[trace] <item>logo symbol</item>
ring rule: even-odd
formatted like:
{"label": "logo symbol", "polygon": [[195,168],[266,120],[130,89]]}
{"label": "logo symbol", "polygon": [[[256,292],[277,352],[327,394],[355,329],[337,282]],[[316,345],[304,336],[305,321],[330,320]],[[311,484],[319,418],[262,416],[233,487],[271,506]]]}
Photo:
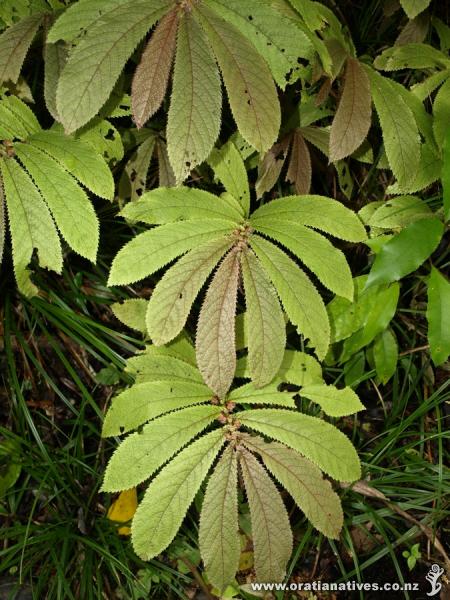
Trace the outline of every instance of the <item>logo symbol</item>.
{"label": "logo symbol", "polygon": [[440,592],[442,588],[442,583],[438,582],[438,580],[442,575],[444,573],[444,569],[437,564],[433,564],[431,568],[425,577],[427,581],[431,584],[431,591],[427,592],[427,596],[434,596]]}

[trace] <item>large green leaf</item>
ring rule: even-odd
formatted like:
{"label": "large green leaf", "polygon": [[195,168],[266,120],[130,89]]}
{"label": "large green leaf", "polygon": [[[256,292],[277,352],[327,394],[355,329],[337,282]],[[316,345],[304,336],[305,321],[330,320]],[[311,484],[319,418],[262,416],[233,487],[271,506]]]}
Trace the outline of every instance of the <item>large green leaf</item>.
{"label": "large green leaf", "polygon": [[430,4],[432,0],[400,0],[400,3],[410,19],[413,19],[427,8]]}
{"label": "large green leaf", "polygon": [[[108,10],[104,11],[100,19],[86,30],[86,33],[71,52],[62,73],[57,90],[57,111],[67,133],[73,132],[85,124],[96,115],[108,98],[116,82],[125,63],[145,34],[164,13],[170,4],[168,0],[134,0],[118,5],[113,3]],[[55,39],[50,35],[50,41]]]}
{"label": "large green leaf", "polygon": [[250,221],[252,225],[271,225],[273,218],[309,226],[323,231],[341,239],[354,242],[364,241],[367,237],[363,224],[357,215],[337,201],[326,197],[314,195],[305,195],[301,196],[290,196],[274,200],[259,207],[251,216]]}
{"label": "large green leaf", "polygon": [[344,87],[337,111],[334,117],[330,133],[330,161],[334,162],[347,157],[359,148],[367,136],[371,124],[372,100],[370,89],[370,83],[367,75],[358,60],[348,57],[346,66]]}
{"label": "large green leaf", "polygon": [[311,345],[314,346],[317,355],[321,360],[327,352],[330,339],[330,331],[328,318],[324,304],[318,292],[310,280],[304,273],[286,254],[271,243],[254,234],[251,238],[251,245],[276,289],[284,308],[290,320],[300,333],[310,340]]}
{"label": "large green leaf", "polygon": [[200,244],[232,232],[234,228],[233,222],[219,219],[211,219],[207,220],[189,220],[166,224],[140,234],[125,245],[116,256],[112,264],[109,278],[108,285],[123,285],[137,281],[153,273],[177,257]]}
{"label": "large green leaf", "polygon": [[443,160],[441,177],[442,181],[443,195],[443,199],[444,217],[446,221],[450,221],[450,126],[446,134],[443,149]]}
{"label": "large green leaf", "polygon": [[95,263],[99,239],[99,224],[93,207],[86,194],[71,175],[64,170],[54,159],[31,143],[16,143],[15,148],[16,154],[31,176],[46,202],[62,235],[73,250]]}
{"label": "large green leaf", "polygon": [[[397,96],[397,89],[391,81],[385,78],[370,68],[365,67],[370,80],[373,100],[379,117],[386,152],[390,167],[400,184],[408,183],[412,174],[420,167],[420,138],[418,128],[412,111],[402,97]],[[392,102],[394,96],[396,101]]]}
{"label": "large green leaf", "polygon": [[219,416],[221,407],[208,405],[210,406],[194,406],[165,415],[144,426],[141,432],[135,433],[127,437],[120,445],[111,457],[106,470],[102,487],[102,491],[112,492],[125,490],[137,485],[152,476],[162,465]]}
{"label": "large green leaf", "polygon": [[235,335],[235,317],[238,285],[239,279],[239,258],[238,253],[232,250],[225,257],[216,272],[205,297],[198,320],[196,340],[196,356],[199,369],[206,383],[222,399],[229,389],[233,380],[236,364]]}
{"label": "large green leaf", "polygon": [[395,335],[388,329],[386,329],[375,338],[373,346],[373,357],[378,378],[380,379],[381,383],[386,384],[394,374],[397,366],[398,354],[398,347]]}
{"label": "large green leaf", "polygon": [[318,404],[327,415],[334,417],[340,417],[350,415],[365,409],[364,405],[360,401],[356,393],[349,387],[339,389],[332,385],[320,384],[315,384],[311,385],[307,385],[300,390],[300,395]]}
{"label": "large green leaf", "polygon": [[287,511],[276,487],[265,470],[253,455],[246,450],[241,450],[239,455],[241,468],[250,510],[256,576],[259,582],[281,582],[285,576],[287,564],[292,552],[293,539]]}
{"label": "large green leaf", "polygon": [[122,434],[134,429],[154,418],[168,412],[196,404],[205,403],[211,398],[211,393],[202,383],[174,381],[153,381],[135,384],[115,397],[103,423],[102,436],[108,437]]}
{"label": "large green leaf", "polygon": [[450,77],[442,86],[436,95],[433,105],[433,130],[436,141],[442,149],[443,146],[449,131],[450,109]]}
{"label": "large green leaf", "polygon": [[162,552],[174,538],[186,514],[187,510],[225,440],[221,429],[210,433],[193,443],[177,455],[156,477],[147,490],[145,495],[136,512],[132,524],[132,544],[137,554],[144,560],[148,560]]}
{"label": "large green leaf", "polygon": [[221,593],[227,586],[233,579],[238,568],[241,548],[240,543],[238,519],[237,472],[236,452],[232,446],[228,446],[223,453],[208,482],[201,510],[199,532],[199,544],[201,553],[208,579]]}
{"label": "large green leaf", "polygon": [[428,304],[427,309],[428,331],[428,339],[430,346],[431,357],[435,365],[440,365],[446,361],[450,353],[450,282],[433,266],[428,283]]}
{"label": "large green leaf", "polygon": [[288,83],[295,81],[302,59],[310,60],[313,56],[314,50],[312,44],[306,35],[295,25],[293,21],[279,12],[268,3],[257,0],[247,0],[243,2],[239,0],[210,0],[209,4],[220,16],[234,25],[256,48],[266,61],[278,85],[284,89]]}
{"label": "large green leaf", "polygon": [[361,471],[359,459],[355,449],[347,437],[334,426],[318,418],[285,409],[272,409],[254,409],[238,413],[237,418],[243,425],[279,441],[299,452],[316,464],[326,473],[335,479],[342,481],[353,481],[361,477]]}
{"label": "large green leaf", "polygon": [[353,296],[353,282],[351,272],[344,254],[333,246],[329,240],[320,234],[297,223],[290,223],[274,217],[271,221],[270,225],[266,224],[269,220],[265,218],[263,226],[256,222],[254,226],[256,230],[279,242],[294,254],[311,270],[326,287],[336,294],[352,300]]}
{"label": "large green leaf", "polygon": [[[127,371],[136,376],[136,383],[141,383],[155,381],[177,381],[190,383],[192,382],[202,384],[202,377],[195,365],[195,353],[193,347],[187,342],[181,347],[179,339],[163,347],[148,346],[146,351],[133,357],[127,361]],[[193,362],[191,362],[191,352],[192,354]]]}
{"label": "large green leaf", "polygon": [[60,242],[56,228],[50,213],[38,190],[29,176],[12,157],[0,160],[0,168],[3,180],[11,238],[14,270],[19,290],[26,295],[31,296],[37,293],[36,287],[31,283],[28,269],[34,250],[37,250],[40,265],[60,273],[62,268],[62,254]]}
{"label": "large green leaf", "polygon": [[42,131],[29,137],[29,143],[45,152],[59,163],[81,183],[95,194],[106,199],[112,200],[114,195],[114,181],[110,170],[103,157],[88,144],[65,135],[57,131]]}
{"label": "large green leaf", "polygon": [[245,445],[251,450],[260,454],[266,467],[289,493],[314,526],[322,533],[328,537],[337,539],[343,524],[343,513],[339,497],[333,490],[329,481],[325,480],[319,468],[307,459],[301,456],[295,451],[277,442],[265,442],[262,437],[243,434],[242,438]]}
{"label": "large green leaf", "polygon": [[0,36],[0,85],[4,82],[9,81],[16,83],[19,77],[24,60],[29,48],[44,17],[42,13],[37,13],[22,19],[5,30]]}
{"label": "large green leaf", "polygon": [[252,251],[247,249],[241,253],[241,262],[247,310],[246,315],[249,334],[248,339],[248,352],[249,366],[252,380],[256,387],[261,387],[269,383],[276,374],[281,364],[286,343],[285,323],[281,307],[276,293],[261,264]]}
{"label": "large green leaf", "polygon": [[161,224],[190,219],[226,219],[234,222],[237,226],[244,220],[237,201],[226,201],[206,191],[194,188],[181,186],[176,188],[160,187],[145,193],[137,202],[128,203],[121,213],[126,219],[152,224]]}
{"label": "large green leaf", "polygon": [[175,61],[172,94],[168,117],[167,132],[168,154],[178,184],[185,180],[190,171],[207,158],[219,134],[222,98],[219,72],[203,30],[190,13],[186,12],[180,20]]}
{"label": "large green leaf", "polygon": [[195,5],[195,12],[201,17],[201,22],[208,36],[212,48],[218,61],[227,91],[231,109],[238,128],[243,137],[257,150],[261,152],[268,150],[276,140],[281,120],[279,104],[275,85],[267,65],[249,41],[231,24],[223,20],[203,4]]}
{"label": "large green leaf", "polygon": [[390,199],[375,210],[366,223],[371,227],[376,227],[388,229],[394,229],[404,227],[415,221],[432,216],[432,212],[426,203],[418,197],[406,195]]}
{"label": "large green leaf", "polygon": [[22,139],[26,138],[35,133],[41,131],[40,125],[31,109],[16,96],[11,95],[2,97],[0,103],[0,125],[3,129],[6,125],[12,134],[5,139],[12,139],[17,138]]}
{"label": "large green leaf", "polygon": [[254,383],[249,383],[234,389],[228,396],[228,400],[241,404],[262,404],[283,406],[295,408],[295,402],[293,398],[296,392],[279,391],[278,388],[281,380],[277,378],[274,382],[263,387],[257,388],[255,387]]}
{"label": "large green leaf", "polygon": [[387,49],[375,59],[374,64],[377,69],[388,71],[394,71],[404,69],[421,69],[450,68],[450,59],[442,52],[428,44],[418,43],[406,43],[408,44],[396,45]]}
{"label": "large green leaf", "polygon": [[111,305],[110,307],[116,318],[129,327],[142,333],[146,333],[146,326],[145,317],[148,305],[148,301],[142,298],[133,298],[124,300],[122,303],[117,302]]}
{"label": "large green leaf", "polygon": [[444,230],[443,223],[436,218],[430,218],[417,221],[409,225],[382,246],[373,263],[367,282],[366,287],[397,281],[416,270],[434,251],[440,243]]}
{"label": "large green leaf", "polygon": [[209,157],[208,162],[214,171],[215,176],[219,179],[226,189],[239,203],[242,208],[244,215],[248,216],[250,208],[250,194],[247,174],[244,162],[234,143],[230,140],[219,149],[214,148]]}
{"label": "large green leaf", "polygon": [[232,241],[228,236],[217,238],[193,248],[165,273],[154,289],[147,310],[146,322],[149,335],[156,345],[163,345],[178,335],[185,324],[193,303],[203,285],[214,268],[223,256],[231,247]]}
{"label": "large green leaf", "polygon": [[157,25],[143,54],[134,75],[132,83],[131,103],[133,118],[138,127],[142,127],[145,123],[159,108],[164,98],[167,88],[175,51],[178,25],[178,11],[174,9],[163,17]]}

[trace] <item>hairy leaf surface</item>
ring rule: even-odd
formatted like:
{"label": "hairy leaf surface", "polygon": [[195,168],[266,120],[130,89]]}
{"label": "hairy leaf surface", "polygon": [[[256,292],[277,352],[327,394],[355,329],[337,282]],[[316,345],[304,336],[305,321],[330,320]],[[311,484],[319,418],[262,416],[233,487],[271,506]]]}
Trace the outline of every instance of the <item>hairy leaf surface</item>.
{"label": "hairy leaf surface", "polygon": [[271,243],[258,236],[254,235],[251,239],[251,245],[276,289],[285,310],[290,320],[300,333],[309,339],[318,357],[323,358],[327,351],[330,338],[330,331],[328,318],[324,304],[318,292],[310,280],[304,273],[286,254]]}
{"label": "hairy leaf surface", "polygon": [[135,433],[127,437],[120,445],[111,457],[106,470],[102,487],[103,491],[113,492],[131,488],[148,479],[168,460],[192,439],[219,416],[221,408],[217,406],[194,406],[165,415],[145,425],[141,432]]}
{"label": "hairy leaf surface", "polygon": [[347,157],[360,147],[367,135],[371,124],[371,109],[372,101],[369,78],[357,59],[349,57],[347,62],[343,92],[332,125],[330,135],[330,160],[334,162]]}
{"label": "hairy leaf surface", "polygon": [[224,441],[223,433],[220,429],[210,433],[193,443],[177,455],[166,468],[161,471],[150,485],[141,503],[136,512],[132,525],[132,543],[137,554],[144,560],[149,560],[164,550],[174,538],[196,493],[207,474]]}
{"label": "hairy leaf surface", "polygon": [[252,451],[260,454],[266,467],[288,492],[293,498],[298,506],[317,529],[326,536],[337,539],[343,524],[343,513],[339,497],[333,490],[329,481],[325,480],[319,468],[307,459],[301,456],[295,451],[277,442],[266,443],[260,436],[250,436],[246,434],[242,436],[245,445]]}
{"label": "hairy leaf surface", "polygon": [[204,497],[200,516],[199,537],[199,544],[201,554],[209,580],[221,593],[227,586],[233,579],[238,568],[240,555],[240,543],[238,519],[237,472],[236,451],[229,445],[223,453],[209,480]]}
{"label": "hairy leaf surface", "polygon": [[178,22],[178,11],[174,9],[163,17],[158,24],[148,44],[141,57],[140,62],[134,74],[132,85],[131,102],[133,118],[138,127],[142,127],[149,118],[159,109],[166,92],[175,51]]}
{"label": "hairy leaf surface", "polygon": [[284,406],[294,408],[296,407],[293,397],[294,393],[284,391],[282,392],[278,390],[280,380],[278,377],[274,382],[261,388],[256,388],[253,382],[234,389],[228,396],[228,400],[241,404],[266,404]]}
{"label": "hairy leaf surface", "polygon": [[43,14],[37,13],[22,19],[5,30],[0,36],[0,85],[4,82],[9,81],[16,83],[19,77],[22,66],[26,55],[37,31],[43,20]]}
{"label": "hairy leaf surface", "polygon": [[200,244],[232,232],[234,228],[234,222],[217,219],[207,220],[189,220],[166,224],[140,234],[125,245],[118,253],[113,261],[109,277],[108,285],[123,285],[137,281],[153,273],[177,257]]}
{"label": "hairy leaf surface", "polygon": [[257,387],[262,387],[271,381],[280,367],[286,342],[285,323],[281,307],[276,293],[261,264],[252,251],[246,250],[241,253],[241,262],[247,310],[246,316],[249,333],[248,340],[248,348],[249,366],[253,383]]}
{"label": "hairy leaf surface", "polygon": [[240,422],[245,426],[260,432],[287,445],[308,458],[333,478],[342,481],[353,481],[359,478],[361,474],[359,459],[355,449],[345,434],[333,426],[315,417],[296,412],[283,409],[270,409],[254,409],[238,413]]}
{"label": "hairy leaf surface", "polygon": [[222,399],[230,387],[233,379],[236,365],[235,340],[235,317],[239,271],[239,258],[236,252],[231,251],[224,259],[217,270],[208,290],[203,303],[198,321],[196,340],[196,354],[199,369],[206,383]]}
{"label": "hairy leaf surface", "polygon": [[176,337],[184,326],[194,301],[209,275],[225,253],[231,248],[232,240],[226,236],[212,240],[192,249],[167,271],[155,287],[148,305],[146,320],[149,335],[156,345],[162,345]]}
{"label": "hairy leaf surface", "polygon": [[255,569],[258,582],[275,582],[282,581],[286,571],[286,567],[292,551],[293,540],[287,512],[283,502],[277,489],[265,470],[253,455],[243,449],[240,453],[240,463],[250,510],[255,561]]}
{"label": "hairy leaf surface", "polygon": [[301,396],[307,398],[320,405],[325,414],[334,417],[340,417],[350,415],[365,409],[364,405],[360,401],[356,393],[349,387],[339,389],[331,385],[321,384],[315,384],[303,387],[300,392]]}
{"label": "hairy leaf surface", "polygon": [[169,158],[178,184],[185,180],[190,171],[207,158],[219,134],[222,97],[219,72],[207,40],[200,26],[188,12],[180,20],[175,61],[171,101],[168,115],[167,136]]}

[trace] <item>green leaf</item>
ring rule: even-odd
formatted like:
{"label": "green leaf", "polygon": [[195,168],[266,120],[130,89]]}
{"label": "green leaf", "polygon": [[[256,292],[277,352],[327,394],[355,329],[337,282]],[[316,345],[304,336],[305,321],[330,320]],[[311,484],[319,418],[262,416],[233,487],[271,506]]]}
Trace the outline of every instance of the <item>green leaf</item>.
{"label": "green leaf", "polygon": [[[57,111],[67,133],[71,133],[85,124],[96,115],[108,98],[116,82],[125,63],[146,33],[168,8],[169,0],[154,0],[150,3],[146,0],[135,0],[118,5],[111,5],[110,9],[104,11],[99,21],[89,26],[81,40],[72,51],[63,70],[57,90]],[[55,38],[51,34],[50,42]]]}
{"label": "green leaf", "polygon": [[156,417],[165,413],[193,405],[207,402],[211,397],[211,393],[204,384],[192,382],[183,382],[175,380],[171,381],[152,381],[144,383],[138,383],[122,392],[115,397],[103,423],[102,437],[108,437],[122,434],[134,429]]}
{"label": "green leaf", "polygon": [[149,335],[156,345],[163,345],[177,336],[185,324],[193,303],[203,285],[214,268],[231,246],[233,241],[227,236],[223,236],[200,245],[181,257],[177,263],[167,271],[155,287],[148,305],[146,322]]}
{"label": "green leaf", "polygon": [[28,140],[30,144],[46,153],[59,163],[84,186],[98,196],[112,200],[114,195],[114,181],[110,170],[103,157],[88,144],[65,135],[57,131],[42,131],[31,136]]}
{"label": "green leaf", "polygon": [[217,66],[202,28],[190,13],[185,12],[180,19],[174,70],[172,94],[168,116],[167,133],[168,155],[178,184],[185,180],[190,171],[207,158],[219,134],[221,107],[222,102],[220,78]]}
{"label": "green leaf", "polygon": [[339,202],[322,196],[312,195],[304,195],[302,196],[289,196],[271,201],[259,207],[251,216],[250,221],[252,225],[271,225],[273,218],[289,221],[289,225],[293,223],[301,224],[318,229],[341,239],[353,242],[364,241],[367,237],[364,227],[358,216]]}
{"label": "green leaf", "polygon": [[444,226],[436,217],[417,221],[409,225],[383,245],[372,266],[367,282],[366,287],[397,281],[416,270],[438,247],[444,231]]}
{"label": "green leaf", "polygon": [[5,198],[2,180],[0,176],[0,267],[1,267],[3,259],[4,250],[6,234],[5,206]]}
{"label": "green leaf", "polygon": [[216,177],[222,183],[225,188],[239,203],[243,210],[245,216],[248,216],[250,208],[250,194],[247,174],[244,162],[234,143],[230,140],[219,149],[214,148],[211,153],[208,159],[209,164],[213,170]]}
{"label": "green leaf", "polygon": [[135,71],[132,83],[131,101],[133,120],[140,129],[148,119],[156,113],[164,98],[167,88],[175,51],[178,25],[178,10],[174,9],[165,15],[157,25],[142,55],[138,66]]}
{"label": "green leaf", "polygon": [[372,106],[372,101],[369,78],[357,59],[349,57],[347,61],[343,91],[332,125],[330,133],[330,147],[329,156],[331,162],[335,162],[348,156],[358,149],[366,138],[371,124]]}
{"label": "green leaf", "polygon": [[79,0],[75,3],[70,5],[58,18],[49,31],[47,41],[53,43],[63,40],[69,42],[75,42],[82,38],[86,33],[87,29],[102,22],[103,15],[113,9],[129,3],[129,0]]}
{"label": "green leaf", "polygon": [[287,564],[292,552],[293,540],[287,511],[276,487],[265,470],[253,455],[245,450],[241,450],[239,454],[240,463],[250,510],[256,577],[259,582],[281,582],[285,576]]}
{"label": "green leaf", "polygon": [[442,179],[443,197],[443,201],[444,217],[445,221],[450,221],[450,126],[446,132],[445,141],[443,147],[443,159],[441,179]]}
{"label": "green leaf", "polygon": [[34,114],[30,108],[16,96],[11,95],[2,98],[0,102],[0,123],[3,128],[6,124],[11,131],[10,139],[15,138],[24,139],[34,133],[41,131],[41,128]]}
{"label": "green leaf", "polygon": [[319,468],[307,459],[301,456],[295,451],[277,442],[266,443],[262,437],[243,434],[242,439],[244,444],[252,451],[260,454],[266,467],[288,492],[316,529],[328,537],[338,539],[343,523],[343,513],[339,497],[333,490],[329,481],[325,480]]}
{"label": "green leaf", "polygon": [[246,316],[249,334],[248,339],[248,353],[251,376],[255,387],[262,387],[269,383],[276,374],[281,364],[286,343],[286,337],[284,317],[277,295],[261,264],[252,251],[247,249],[241,253],[241,262],[247,310]]}
{"label": "green leaf", "polygon": [[34,147],[32,143],[16,143],[15,148],[16,154],[35,182],[50,209],[58,227],[69,246],[79,254],[95,263],[99,239],[99,224],[94,209],[86,194],[63,168],[46,153]]}
{"label": "green leaf", "polygon": [[238,518],[237,473],[237,465],[236,452],[232,446],[228,446],[223,453],[209,480],[203,501],[200,515],[199,538],[200,550],[208,580],[219,592],[223,592],[227,586],[233,579],[238,569],[241,550],[240,545]]}
{"label": "green leaf", "polygon": [[226,219],[233,222],[236,226],[242,223],[243,219],[238,202],[228,202],[206,191],[194,188],[181,186],[176,188],[160,187],[145,193],[140,199],[132,203],[128,203],[120,214],[128,220],[143,222],[149,224],[161,224],[190,219]]}
{"label": "green leaf", "polygon": [[361,474],[360,462],[355,449],[347,437],[334,426],[317,418],[290,410],[280,409],[253,409],[238,413],[238,420],[245,426],[262,433],[285,444],[305,456],[320,467],[323,471],[339,481],[354,481],[360,478]]}
{"label": "green leaf", "polygon": [[353,282],[351,272],[344,254],[333,246],[329,240],[320,234],[297,223],[287,223],[274,217],[270,221],[270,225],[266,224],[269,219],[265,219],[263,225],[259,225],[259,221],[254,224],[255,229],[283,245],[295,255],[317,276],[321,283],[333,292],[350,300],[353,298]]}
{"label": "green leaf", "polygon": [[234,222],[217,219],[207,220],[189,220],[162,225],[140,234],[127,243],[119,252],[113,261],[107,285],[123,285],[138,281],[150,275],[177,257],[200,244],[232,232],[234,228]]}
{"label": "green leaf", "polygon": [[432,212],[426,203],[418,197],[406,195],[390,199],[375,210],[366,223],[371,227],[376,227],[390,229],[402,228],[414,222],[426,218],[432,217]]}
{"label": "green leaf", "polygon": [[401,4],[409,19],[413,19],[419,14],[425,10],[430,4],[432,0],[400,0],[400,4]]}
{"label": "green leaf", "polygon": [[219,416],[221,408],[217,406],[195,406],[174,412],[161,417],[144,426],[141,432],[135,433],[127,437],[120,445],[111,457],[106,470],[102,487],[102,491],[113,492],[129,489],[141,483],[153,475],[160,467]]}
{"label": "green leaf", "polygon": [[174,538],[180,526],[193,499],[225,440],[221,428],[208,434],[193,443],[177,455],[156,477],[147,489],[146,493],[135,514],[132,524],[132,543],[135,551],[143,560],[148,560],[162,552]]}
{"label": "green leaf", "polygon": [[450,111],[450,77],[441,87],[437,93],[433,105],[433,130],[436,141],[440,148],[442,148],[444,144],[449,131]]}
{"label": "green leaf", "polygon": [[196,340],[196,354],[198,366],[205,382],[222,399],[229,389],[233,380],[236,364],[235,335],[235,318],[239,272],[239,257],[237,252],[231,251],[223,260],[216,272],[205,297],[198,320]]}
{"label": "green leaf", "polygon": [[279,378],[274,382],[261,388],[256,388],[253,382],[234,389],[228,396],[229,400],[239,404],[263,404],[283,406],[295,408],[295,401],[292,399],[295,393],[284,391],[278,391],[278,387],[280,383],[280,379]]}
{"label": "green leaf", "polygon": [[121,303],[115,303],[111,305],[111,309],[116,318],[118,319],[128,327],[142,333],[146,333],[146,328],[145,317],[148,304],[147,300],[140,298],[126,299]]}
{"label": "green leaf", "polygon": [[45,74],[44,77],[44,98],[47,109],[55,120],[59,120],[59,117],[56,106],[56,96],[57,86],[63,69],[66,63],[68,55],[68,47],[62,42],[58,42],[54,44],[50,43],[46,43],[44,47]]}
{"label": "green leaf", "polygon": [[312,44],[306,35],[296,26],[292,20],[281,14],[268,3],[260,2],[260,0],[248,0],[244,3],[240,0],[210,0],[209,6],[224,19],[233,24],[255,47],[259,53],[266,61],[278,85],[283,89],[298,78],[298,72],[300,68],[300,59],[312,60],[314,51]]}
{"label": "green leaf", "polygon": [[185,343],[181,346],[179,339],[166,346],[162,347],[148,346],[143,353],[128,359],[127,364],[127,371],[136,376],[136,383],[140,383],[156,381],[178,381],[182,382],[203,384],[202,378],[195,364],[195,353],[193,347],[187,342],[183,340]]}
{"label": "green leaf", "polygon": [[330,334],[328,317],[322,300],[316,289],[310,280],[304,273],[286,254],[271,243],[254,234],[251,238],[251,245],[276,289],[284,308],[291,322],[305,338],[309,339],[317,355],[320,359],[324,357],[328,349]]}
{"label": "green leaf", "polygon": [[0,160],[0,168],[3,179],[3,184],[6,201],[12,245],[13,262],[18,288],[24,295],[31,296],[36,294],[37,290],[30,280],[30,274],[27,268],[35,249],[37,250],[39,262],[41,266],[60,273],[62,268],[62,254],[60,242],[56,228],[49,211],[38,190],[29,176],[13,158]]}
{"label": "green leaf", "polygon": [[397,366],[398,354],[398,347],[396,338],[390,329],[386,329],[375,338],[373,349],[373,356],[377,375],[382,384],[386,384],[394,374]]}
{"label": "green leaf", "polygon": [[427,309],[428,331],[428,338],[432,360],[436,366],[443,364],[447,359],[450,353],[450,282],[433,266],[428,283],[428,304]]}
{"label": "green leaf", "polygon": [[397,45],[387,49],[375,59],[374,66],[378,69],[388,71],[394,71],[404,69],[419,69],[450,68],[450,59],[442,52],[428,44],[416,43],[407,43],[409,44]]}
{"label": "green leaf", "polygon": [[318,404],[327,415],[334,417],[340,417],[354,414],[365,409],[364,405],[360,401],[356,393],[349,387],[339,389],[331,385],[321,384],[315,384],[303,387],[300,392],[301,396],[309,399]]}
{"label": "green leaf", "polygon": [[248,40],[240,34],[236,28],[219,17],[203,4],[195,5],[196,14],[201,15],[201,23],[207,35],[220,67],[227,92],[231,109],[238,128],[243,137],[259,152],[263,152],[269,149],[276,140],[279,130],[281,118],[276,88],[267,65]]}
{"label": "green leaf", "polygon": [[39,27],[43,20],[43,14],[38,13],[22,19],[5,30],[0,36],[0,85],[4,82],[9,81],[16,83],[19,77],[22,66],[26,55]]}
{"label": "green leaf", "polygon": [[91,146],[96,152],[102,156],[108,164],[113,164],[121,160],[124,154],[124,150],[120,134],[116,128],[109,121],[98,118],[94,118],[89,124],[77,133],[77,139]]}
{"label": "green leaf", "polygon": [[276,378],[298,386],[304,386],[323,382],[321,366],[315,358],[303,352],[291,350],[285,350],[282,362]]}
{"label": "green leaf", "polygon": [[394,283],[387,287],[383,286],[373,286],[365,289],[358,301],[360,301],[360,307],[355,309],[356,324],[360,323],[360,328],[344,342],[342,353],[339,359],[340,363],[345,363],[350,357],[373,341],[377,335],[384,331],[389,324],[395,313],[397,306],[399,295],[399,287],[398,283]]}
{"label": "green leaf", "polygon": [[[373,100],[379,117],[386,152],[390,167],[400,184],[407,184],[412,174],[420,167],[420,138],[413,112],[405,102],[403,98],[398,96],[397,89],[393,83],[369,68],[365,67],[370,80]],[[396,101],[392,102],[394,96]]]}

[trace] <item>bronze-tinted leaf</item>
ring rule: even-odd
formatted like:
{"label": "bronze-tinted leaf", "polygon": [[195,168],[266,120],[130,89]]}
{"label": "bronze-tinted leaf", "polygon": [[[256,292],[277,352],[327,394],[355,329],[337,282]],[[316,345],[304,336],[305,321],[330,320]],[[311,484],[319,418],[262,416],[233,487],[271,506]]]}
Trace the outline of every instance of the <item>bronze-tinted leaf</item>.
{"label": "bronze-tinted leaf", "polygon": [[176,37],[178,22],[178,11],[174,9],[162,18],[158,24],[142,56],[133,78],[131,99],[133,119],[138,127],[142,127],[147,120],[157,111],[161,104],[166,91],[176,45]]}
{"label": "bronze-tinted leaf", "polygon": [[221,398],[225,396],[233,380],[236,365],[235,338],[235,318],[236,302],[239,273],[239,260],[238,253],[231,251],[221,263],[212,281],[207,293],[199,316],[196,341],[196,353],[199,370],[208,386]]}
{"label": "bronze-tinted leaf", "polygon": [[334,162],[350,155],[360,146],[366,137],[371,123],[371,98],[369,78],[362,68],[358,60],[348,57],[344,85],[342,96],[332,124],[330,136],[330,160]]}
{"label": "bronze-tinted leaf", "polygon": [[295,185],[295,193],[301,195],[308,194],[310,190],[312,174],[311,159],[309,150],[305,140],[300,130],[296,129],[293,134],[291,146],[291,153],[285,180]]}

